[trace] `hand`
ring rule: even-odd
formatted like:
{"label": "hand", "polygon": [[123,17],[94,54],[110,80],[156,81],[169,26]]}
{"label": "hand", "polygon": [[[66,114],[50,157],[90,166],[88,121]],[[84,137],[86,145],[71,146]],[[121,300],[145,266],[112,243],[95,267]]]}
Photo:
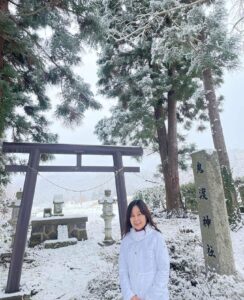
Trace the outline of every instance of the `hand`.
{"label": "hand", "polygon": [[141,298],[140,298],[136,295],[135,295],[130,299],[133,300],[141,300]]}

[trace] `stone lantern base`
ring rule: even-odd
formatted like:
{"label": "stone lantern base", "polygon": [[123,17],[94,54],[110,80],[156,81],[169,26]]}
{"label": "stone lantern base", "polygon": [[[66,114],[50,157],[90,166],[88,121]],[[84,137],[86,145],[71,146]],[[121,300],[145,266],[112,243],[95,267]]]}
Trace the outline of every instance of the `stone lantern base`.
{"label": "stone lantern base", "polygon": [[117,241],[111,240],[106,241],[98,242],[98,245],[103,246],[108,246],[112,245]]}

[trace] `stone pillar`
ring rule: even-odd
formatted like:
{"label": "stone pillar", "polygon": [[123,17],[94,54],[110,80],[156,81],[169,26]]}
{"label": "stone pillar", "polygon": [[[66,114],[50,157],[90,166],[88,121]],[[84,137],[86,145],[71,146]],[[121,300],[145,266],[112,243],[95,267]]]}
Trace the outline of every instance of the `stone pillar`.
{"label": "stone pillar", "polygon": [[111,190],[105,190],[105,194],[103,198],[98,201],[99,203],[103,205],[103,214],[100,216],[104,219],[105,223],[105,237],[103,242],[98,244],[103,245],[111,245],[115,242],[112,237],[112,219],[115,215],[113,213],[113,206],[114,200],[111,196]]}
{"label": "stone pillar", "polygon": [[214,150],[210,153],[203,150],[192,154],[193,167],[196,190],[196,195],[198,203],[200,224],[201,229],[204,257],[205,259],[206,271],[213,271],[221,274],[232,275],[235,271],[234,260],[233,256],[231,240],[226,206],[223,186],[219,163],[218,162],[217,154]]}
{"label": "stone pillar", "polygon": [[12,227],[11,242],[11,249],[13,246],[15,236],[16,228],[18,217],[20,205],[21,200],[22,196],[22,192],[20,191],[16,193],[16,200],[13,201],[9,207],[13,208],[12,209],[11,219],[9,221]]}

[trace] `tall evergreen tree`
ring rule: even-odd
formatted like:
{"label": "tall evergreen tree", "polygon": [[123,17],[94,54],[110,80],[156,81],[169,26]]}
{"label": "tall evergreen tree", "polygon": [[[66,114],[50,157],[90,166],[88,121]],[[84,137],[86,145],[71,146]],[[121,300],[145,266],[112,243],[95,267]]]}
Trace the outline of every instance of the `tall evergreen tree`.
{"label": "tall evergreen tree", "polygon": [[[200,107],[205,107],[202,98],[196,93],[199,85],[186,74],[186,67],[190,63],[179,50],[179,42],[170,18],[162,19],[162,23],[152,28],[142,38],[122,40],[116,43],[116,36],[119,36],[120,25],[128,23],[127,30],[128,36],[137,29],[137,23],[130,20],[135,20],[137,15],[150,13],[153,8],[151,1],[124,1],[120,2],[108,1],[103,13],[110,22],[105,46],[103,47],[99,63],[100,67],[99,78],[99,84],[101,88],[101,92],[109,97],[118,97],[118,103],[112,110],[112,117],[101,120],[96,127],[96,132],[104,143],[115,143],[119,141],[123,143],[141,144],[146,146],[150,145],[157,149],[160,155],[166,190],[166,200],[168,212],[179,211],[182,206],[179,184],[178,159],[177,121],[183,121],[189,126],[190,120],[194,118],[198,112],[198,107],[194,105],[191,97],[195,95]],[[165,39],[165,55],[164,59],[158,59],[158,38]],[[162,8],[165,3],[161,2]],[[176,18],[181,16],[175,14]]]}
{"label": "tall evergreen tree", "polygon": [[[134,40],[139,37],[142,38],[154,27],[163,23],[161,17],[165,19],[171,18],[174,24],[175,34],[178,35],[181,49],[185,47],[185,56],[191,60],[191,67],[186,69],[186,73],[195,76],[196,80],[201,79],[205,92],[206,104],[208,111],[214,145],[217,152],[221,168],[225,192],[229,221],[233,228],[238,227],[240,216],[236,194],[233,182],[229,160],[219,114],[219,106],[221,98],[217,99],[215,88],[223,82],[223,71],[228,68],[236,67],[238,59],[237,40],[234,36],[229,36],[227,30],[227,25],[226,14],[224,6],[225,0],[212,1],[204,0],[180,1],[163,0],[161,1],[150,1],[151,6],[156,8],[150,12],[141,13],[133,19],[123,24],[122,32],[117,32],[117,37],[114,33],[114,35],[118,43],[130,39]],[[164,45],[169,41],[160,37],[158,41],[159,58],[163,59],[165,56],[165,49]],[[134,23],[138,26],[133,32],[128,32],[129,25]],[[173,16],[177,12],[182,16],[178,19]],[[242,1],[238,1],[239,8],[242,8]],[[239,25],[242,21],[242,17],[239,17]]]}
{"label": "tall evergreen tree", "polygon": [[45,91],[46,85],[61,85],[61,94],[56,110],[56,115],[63,118],[69,122],[79,122],[87,108],[99,109],[100,105],[95,101],[88,85],[78,76],[73,73],[71,67],[78,64],[81,60],[81,42],[92,40],[87,33],[87,26],[91,29],[97,28],[93,10],[92,2],[70,1],[66,0],[56,1],[36,1],[24,0],[14,1],[2,0],[0,6],[0,102],[0,137],[6,129],[11,128],[14,140],[30,139],[36,141],[56,141],[56,136],[48,133],[47,127],[48,123],[43,113],[51,107],[51,102]]}
{"label": "tall evergreen tree", "polygon": [[219,103],[216,94],[216,87],[223,83],[224,70],[228,68],[235,68],[238,64],[238,41],[236,37],[228,35],[227,26],[227,17],[224,5],[226,1],[218,0],[206,6],[195,6],[188,14],[187,24],[190,29],[189,39],[191,46],[188,50],[192,58],[192,69],[198,73],[203,83],[208,108],[208,112],[214,146],[217,152],[222,174],[226,200],[227,209],[229,218],[229,222],[233,228],[238,227],[241,219],[236,193],[226,146],[219,112]]}
{"label": "tall evergreen tree", "polygon": [[86,109],[100,109],[100,104],[94,98],[88,84],[72,71],[72,66],[76,66],[81,60],[82,43],[94,44],[99,38],[101,30],[96,13],[96,6],[94,1],[54,0],[0,0],[0,138],[4,137],[6,131],[11,130],[13,141],[57,142],[57,135],[49,132],[49,122],[46,117],[46,113],[54,103],[46,93],[46,87],[51,85],[60,87],[61,92],[56,107],[56,115],[68,124],[76,124],[80,122]]}

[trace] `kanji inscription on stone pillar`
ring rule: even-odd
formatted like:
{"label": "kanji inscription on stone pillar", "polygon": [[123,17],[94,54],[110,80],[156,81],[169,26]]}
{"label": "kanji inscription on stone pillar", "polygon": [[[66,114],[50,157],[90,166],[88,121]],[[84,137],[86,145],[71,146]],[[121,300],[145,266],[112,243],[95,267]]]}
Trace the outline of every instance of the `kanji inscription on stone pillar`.
{"label": "kanji inscription on stone pillar", "polygon": [[204,254],[206,269],[208,271],[213,271],[222,274],[230,275],[234,273],[235,269],[233,255],[227,212],[226,208],[224,192],[220,168],[216,151],[208,152],[204,150],[192,154],[193,169],[195,181],[196,195],[198,203],[199,215]]}

